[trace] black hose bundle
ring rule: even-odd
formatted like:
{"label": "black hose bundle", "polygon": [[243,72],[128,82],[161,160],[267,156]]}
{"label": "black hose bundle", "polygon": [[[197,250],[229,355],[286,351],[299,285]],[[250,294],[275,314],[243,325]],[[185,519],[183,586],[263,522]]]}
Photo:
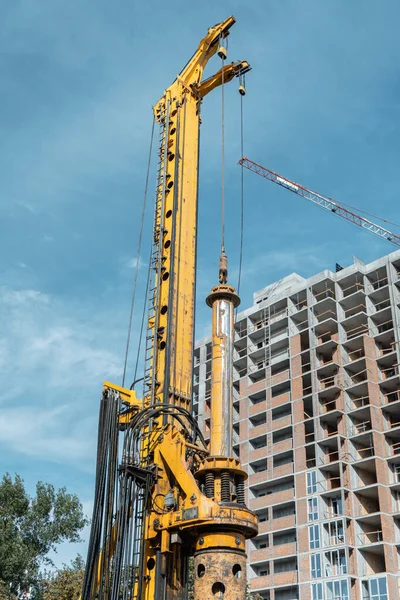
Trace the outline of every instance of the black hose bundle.
{"label": "black hose bundle", "polygon": [[[206,450],[206,444],[196,421],[189,411],[181,407],[163,403],[152,404],[133,415],[124,432],[124,440],[121,457],[119,450],[120,417],[128,412],[123,410],[119,392],[107,388],[103,393],[100,407],[96,469],[95,494],[93,515],[82,595],[83,600],[107,599],[112,600],[132,600],[141,598],[143,586],[144,534],[145,517],[151,502],[151,491],[154,484],[154,470],[152,466],[150,452],[143,458],[142,448],[154,433],[157,419],[169,417],[178,422],[191,444],[200,442],[199,451]],[[96,580],[100,571],[100,581]],[[163,429],[161,425],[160,435]]]}

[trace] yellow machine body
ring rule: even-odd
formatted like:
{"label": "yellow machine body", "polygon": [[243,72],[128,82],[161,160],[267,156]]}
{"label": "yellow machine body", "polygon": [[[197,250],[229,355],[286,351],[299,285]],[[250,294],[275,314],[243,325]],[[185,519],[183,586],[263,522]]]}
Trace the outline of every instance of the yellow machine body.
{"label": "yellow machine body", "polygon": [[[220,339],[213,305],[213,341],[212,426],[214,430],[210,449],[188,438],[192,393],[195,295],[200,107],[204,97],[215,88],[250,69],[245,61],[224,65],[215,75],[202,82],[203,71],[208,61],[219,50],[221,39],[226,37],[235,20],[231,17],[210,29],[185,67],[154,107],[154,116],[160,127],[160,140],[153,238],[154,254],[154,291],[149,312],[148,337],[152,342],[143,398],[138,399],[134,392],[106,382],[104,394],[111,394],[126,407],[119,414],[118,427],[127,431],[143,412],[159,408],[158,416],[149,418],[141,430],[138,468],[151,473],[153,477],[149,496],[144,497],[144,520],[139,572],[133,570],[131,576],[135,581],[128,596],[119,588],[111,593],[112,556],[122,537],[121,524],[132,518],[134,507],[128,508],[123,521],[117,512],[101,552],[95,556],[83,600],[112,600],[120,593],[129,600],[185,600],[187,592],[188,557],[195,554],[195,599],[208,600],[220,597],[229,600],[244,600],[245,580],[245,539],[257,533],[257,518],[244,504],[244,473],[238,460],[223,451],[223,427],[220,402],[224,387],[220,348]],[[233,288],[226,287],[233,307],[236,301]],[[233,584],[221,580],[227,573],[227,563],[232,566],[228,574]],[[225,596],[215,595],[228,586]],[[213,290],[219,298],[220,286]],[[233,333],[233,310],[231,316]]]}

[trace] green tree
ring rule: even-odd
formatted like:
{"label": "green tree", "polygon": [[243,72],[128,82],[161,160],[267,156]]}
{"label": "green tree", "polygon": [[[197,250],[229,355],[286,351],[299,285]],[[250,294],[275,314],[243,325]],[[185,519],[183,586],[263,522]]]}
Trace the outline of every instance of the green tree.
{"label": "green tree", "polygon": [[37,588],[37,598],[41,600],[77,600],[82,592],[85,564],[81,556],[78,555],[75,560],[73,560],[69,566],[65,565],[60,569],[52,573],[46,573],[42,576]]}
{"label": "green tree", "polygon": [[63,542],[81,542],[79,534],[88,521],[83,513],[82,506],[77,496],[66,492],[65,487],[55,491],[54,486],[41,482],[37,483],[35,497],[30,497],[26,491],[23,480],[16,474],[14,482],[11,476],[7,472],[0,483],[0,578],[5,584],[8,590],[15,593],[19,588],[23,588],[37,582],[40,564],[53,564],[47,554],[52,550],[56,550],[57,545]]}
{"label": "green tree", "polygon": [[261,595],[256,592],[249,592],[248,588],[247,590],[246,595],[246,600],[263,600]]}

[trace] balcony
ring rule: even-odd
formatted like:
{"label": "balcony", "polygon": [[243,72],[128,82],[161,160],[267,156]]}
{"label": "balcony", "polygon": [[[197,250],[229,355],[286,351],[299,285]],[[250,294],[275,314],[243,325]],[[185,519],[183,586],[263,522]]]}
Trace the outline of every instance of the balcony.
{"label": "balcony", "polygon": [[367,315],[363,312],[356,315],[350,317],[342,321],[341,323],[346,334],[346,338],[348,341],[368,333],[368,326]]}
{"label": "balcony", "polygon": [[364,532],[357,534],[357,547],[368,546],[380,543],[383,541],[383,534],[381,529],[376,530]]}
{"label": "balcony", "polygon": [[263,447],[262,447],[252,450],[250,450],[248,457],[248,461],[249,463],[257,461],[266,457],[267,455],[267,446]]}
{"label": "balcony", "polygon": [[269,357],[269,349],[262,339],[255,344],[249,344],[248,349],[247,347],[248,355],[252,364],[256,364],[259,362],[267,360],[267,357]]}
{"label": "balcony", "polygon": [[288,360],[290,356],[289,353],[289,349],[287,345],[287,341],[284,342],[280,344],[274,345],[274,350],[271,354],[270,359],[271,366],[275,365],[283,361]]}
{"label": "balcony", "polygon": [[315,326],[315,334],[318,340],[317,345],[319,346],[333,339],[337,336],[338,329],[337,320],[330,318],[320,323]]}
{"label": "balcony", "polygon": [[283,308],[274,313],[270,312],[270,325],[272,325],[277,322],[286,317],[287,317],[288,313],[288,309],[287,308]]}
{"label": "balcony", "polygon": [[368,279],[368,284],[371,290],[375,291],[380,290],[388,285],[388,279],[386,271],[386,267],[378,270],[378,274],[371,274],[367,275]]}
{"label": "balcony", "polygon": [[271,404],[272,408],[276,408],[277,406],[281,406],[282,404],[286,404],[291,401],[290,400],[290,392],[288,391],[283,391],[280,393],[276,394],[276,396],[273,396],[271,400]]}
{"label": "balcony", "polygon": [[322,473],[324,474],[325,478],[321,483],[324,487],[322,494],[328,495],[332,495],[332,492],[336,494],[338,489],[342,488],[342,483],[338,466],[337,463],[330,468],[322,467]]}
{"label": "balcony", "polygon": [[267,434],[267,424],[266,422],[250,429],[249,435],[249,439],[252,440],[257,437],[264,436]]}
{"label": "balcony", "polygon": [[358,496],[360,503],[365,498],[365,502],[373,506],[375,502],[379,504],[378,493],[378,489],[375,459],[371,458],[353,466],[353,485],[355,490],[358,490]]}
{"label": "balcony", "polygon": [[263,591],[267,588],[276,588],[282,586],[286,586],[297,583],[297,567],[293,567],[290,571],[286,571],[260,577],[255,577],[250,579],[250,591],[255,592],[259,590]]}
{"label": "balcony", "polygon": [[274,468],[273,469],[273,479],[281,477],[291,474],[294,472],[294,466],[293,462],[285,464],[281,465],[280,465]]}
{"label": "balcony", "polygon": [[392,312],[390,308],[388,308],[376,314],[372,317],[371,335],[374,336],[391,331],[393,328],[393,323]]}
{"label": "balcony", "polygon": [[271,377],[270,386],[274,386],[290,379],[290,369],[288,368],[284,368],[279,372],[275,374],[274,373]]}
{"label": "balcony", "polygon": [[291,300],[292,301],[294,310],[298,311],[298,312],[303,310],[303,309],[307,308],[307,297],[305,292],[304,294],[295,298],[292,297]]}
{"label": "balcony", "polygon": [[363,523],[367,525],[377,523],[380,525],[380,519],[378,515],[380,511],[379,497],[378,486],[376,485],[365,487],[361,487],[355,494],[354,512],[353,514],[357,521],[358,522]]}
{"label": "balcony", "polygon": [[270,340],[271,346],[287,338],[289,334],[289,330],[288,326],[284,326],[286,327],[281,327],[273,332],[271,330]]}
{"label": "balcony", "polygon": [[368,433],[362,433],[357,436],[352,438],[352,444],[353,448],[351,449],[349,454],[351,459],[356,462],[368,460],[375,455],[375,452],[372,440],[372,435]]}
{"label": "balcony", "polygon": [[354,276],[346,280],[342,280],[341,285],[342,292],[343,298],[347,298],[347,297],[360,292],[365,292],[364,285],[362,281],[363,279],[363,275],[359,274],[357,279],[354,279]]}
{"label": "balcony", "polygon": [[348,412],[356,411],[364,408],[370,406],[370,400],[368,395],[364,396],[352,396],[350,393],[349,396],[347,403],[346,401],[346,407]]}
{"label": "balcony", "polygon": [[275,443],[273,443],[272,450],[274,455],[279,453],[288,451],[292,449],[293,447],[293,438],[291,434],[291,438],[283,439]]}
{"label": "balcony", "polygon": [[319,397],[320,401],[319,408],[320,406],[319,414],[324,415],[330,413],[335,413],[335,416],[338,417],[342,414],[343,411],[342,406],[342,402],[341,398],[340,393],[335,393],[334,398],[330,399],[322,396]]}
{"label": "balcony", "polygon": [[[253,364],[248,367],[247,374],[251,383],[256,383],[261,380],[265,380],[266,374],[266,368],[268,365],[267,361],[261,359],[257,364]],[[243,376],[247,373],[246,372],[240,375]]]}
{"label": "balcony", "polygon": [[290,515],[284,516],[278,518],[274,518],[269,521],[269,529],[272,531],[278,531],[283,529],[287,529],[295,527],[296,523],[295,513]]}
{"label": "balcony", "polygon": [[392,362],[392,364],[383,367],[379,369],[379,375],[380,381],[386,381],[386,380],[399,375],[399,366],[397,362]]}
{"label": "balcony", "polygon": [[308,311],[305,309],[295,314],[290,317],[290,326],[291,336],[301,332],[309,327]]}
{"label": "balcony", "polygon": [[386,308],[390,307],[390,303],[391,304],[389,296],[382,299],[373,303],[375,311],[375,313],[376,313]]}
{"label": "balcony", "polygon": [[322,323],[328,319],[332,319],[337,322],[336,304],[335,300],[330,298],[326,298],[321,301],[313,307],[313,313],[318,323]]}
{"label": "balcony", "polygon": [[386,429],[390,431],[391,430],[398,430],[400,427],[400,404],[396,403],[394,404],[388,405],[383,408],[383,415],[386,420]]}
{"label": "balcony", "polygon": [[268,319],[265,315],[264,317],[260,316],[257,320],[253,321],[253,318],[251,324],[247,327],[247,332],[249,335],[254,333],[254,332],[262,330],[267,324],[268,326]]}
{"label": "balcony", "polygon": [[318,442],[319,447],[323,450],[323,455],[318,456],[317,466],[331,465],[339,461],[339,453],[337,439],[326,439]]}
{"label": "balcony", "polygon": [[268,557],[275,559],[286,558],[291,556],[296,555],[297,550],[297,546],[295,540],[294,542],[284,543],[277,545],[271,546],[268,550]]}
{"label": "balcony", "polygon": [[266,468],[265,470],[250,474],[249,476],[248,483],[249,486],[253,486],[262,483],[267,482],[269,478],[268,477],[268,472]]}
{"label": "balcony", "polygon": [[364,360],[359,362],[352,368],[347,366],[344,371],[345,375],[344,381],[346,388],[352,388],[352,387],[372,379],[371,375],[372,375],[371,371],[367,368]]}
{"label": "balcony", "polygon": [[392,432],[385,432],[385,436],[387,440],[389,448],[389,462],[391,458],[395,458],[396,463],[400,458],[400,433],[397,429]]}
{"label": "balcony", "polygon": [[380,386],[382,397],[382,404],[387,406],[389,404],[393,404],[400,401],[400,381],[399,376],[388,380],[384,382],[380,382]]}
{"label": "balcony", "polygon": [[315,303],[319,303],[326,299],[330,298],[335,299],[334,283],[330,281],[322,282],[314,286],[312,291],[314,295]]}
{"label": "balcony", "polygon": [[343,347],[346,352],[346,356],[344,360],[345,364],[353,363],[359,360],[365,356],[364,343],[363,338],[357,337],[359,338],[354,338],[344,343]]}
{"label": "balcony", "polygon": [[318,391],[323,391],[333,387],[339,388],[341,387],[341,383],[337,365],[334,365],[332,369],[331,368],[331,373],[327,374],[326,373],[322,375],[318,370],[317,374],[319,387]]}
{"label": "balcony", "polygon": [[272,493],[265,492],[266,494],[257,498],[254,498],[249,501],[249,506],[251,510],[255,510],[265,508],[272,505],[282,503],[289,502],[294,500],[294,488],[290,488]]}
{"label": "balcony", "polygon": [[267,409],[267,404],[266,400],[263,400],[258,403],[249,406],[249,417],[251,417],[260,413],[265,413]]}
{"label": "balcony", "polygon": [[233,356],[233,361],[237,361],[241,359],[242,358],[246,358],[247,354],[247,346],[242,347],[239,345],[237,345],[235,344]]}
{"label": "balcony", "polygon": [[247,358],[243,358],[236,361],[234,361],[233,365],[234,367],[233,371],[233,375],[235,379],[239,379],[243,377],[247,374]]}
{"label": "balcony", "polygon": [[292,424],[292,417],[291,413],[289,414],[283,414],[283,417],[273,418],[272,423],[272,430],[273,432],[277,430],[288,426]]}
{"label": "balcony", "polygon": [[347,298],[344,298],[340,303],[341,306],[344,312],[344,318],[345,320],[351,317],[360,313],[366,313],[365,295],[361,291]]}
{"label": "balcony", "polygon": [[359,434],[364,433],[371,430],[372,429],[372,425],[370,420],[366,420],[362,421],[356,420],[353,419],[353,425],[351,431],[352,436],[355,437]]}
{"label": "balcony", "polygon": [[270,559],[271,558],[270,553],[270,548],[268,547],[269,548],[264,548],[260,549],[252,550],[248,553],[248,558],[251,563],[259,563],[265,561],[266,558]]}

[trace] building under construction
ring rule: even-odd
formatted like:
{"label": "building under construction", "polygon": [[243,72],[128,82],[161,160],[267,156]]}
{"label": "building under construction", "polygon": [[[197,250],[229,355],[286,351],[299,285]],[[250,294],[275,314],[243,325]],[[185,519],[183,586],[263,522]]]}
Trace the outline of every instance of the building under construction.
{"label": "building under construction", "polygon": [[[328,270],[306,279],[294,273],[255,293],[253,306],[237,314],[234,353],[234,452],[248,472],[247,491],[248,506],[259,517],[259,536],[247,542],[249,588],[267,600],[399,600],[398,574],[400,553],[400,390],[399,369],[400,279],[400,250],[368,264],[356,259],[353,264],[334,273]],[[211,358],[211,338],[198,341],[195,351],[194,408],[206,438],[210,430]]]}

